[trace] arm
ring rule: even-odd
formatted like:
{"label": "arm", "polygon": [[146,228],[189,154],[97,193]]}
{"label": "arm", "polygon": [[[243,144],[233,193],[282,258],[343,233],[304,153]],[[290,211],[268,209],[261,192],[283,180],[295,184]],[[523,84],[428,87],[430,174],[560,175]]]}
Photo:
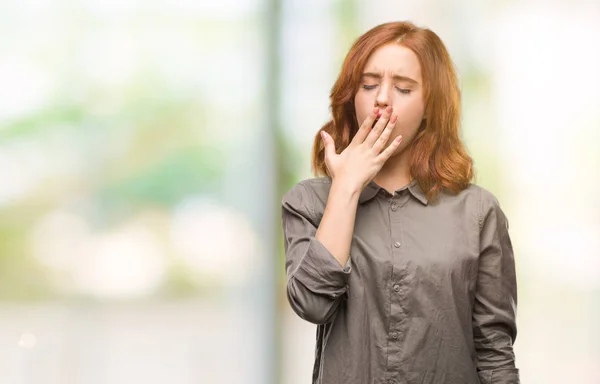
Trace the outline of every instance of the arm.
{"label": "arm", "polygon": [[475,347],[478,359],[477,369],[482,384],[519,384],[519,373],[515,365],[515,359],[513,345],[517,333],[516,325],[517,289],[514,257],[511,242],[508,231],[508,222],[495,197],[486,190],[480,190],[480,248],[479,265],[473,312],[473,327]]}
{"label": "arm", "polygon": [[[400,135],[385,147],[397,120],[397,115],[392,116],[393,109],[390,105],[381,113],[376,107],[364,120],[348,146],[339,155],[335,149],[335,141],[324,129],[320,131],[324,147],[324,161],[332,181],[323,217],[318,224],[315,219],[313,194],[302,184],[297,185],[284,196],[282,217],[285,242],[288,299],[295,312],[305,320],[318,324],[331,322],[339,306],[342,294],[346,292],[350,271],[349,256],[359,196],[360,192],[375,176],[387,160],[398,147],[402,139]],[[373,126],[375,119],[380,115],[379,121]]]}
{"label": "arm", "polygon": [[284,196],[282,203],[282,219],[286,260],[287,288],[288,301],[295,312],[302,318],[312,323],[323,324],[331,321],[346,290],[351,268],[349,261],[349,254],[359,194],[345,189],[334,183],[331,188],[323,217],[318,227],[315,221],[313,195],[303,184],[298,184]]}
{"label": "arm", "polygon": [[324,214],[316,233],[316,237],[331,253],[341,265],[345,265],[349,259],[351,243],[353,235],[355,220],[359,196],[359,191],[353,189],[334,182],[333,183],[328,198]]}

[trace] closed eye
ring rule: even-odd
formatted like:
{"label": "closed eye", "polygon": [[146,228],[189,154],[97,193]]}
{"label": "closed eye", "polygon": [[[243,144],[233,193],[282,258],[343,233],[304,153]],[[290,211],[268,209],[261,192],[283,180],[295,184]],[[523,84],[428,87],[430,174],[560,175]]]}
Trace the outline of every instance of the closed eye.
{"label": "closed eye", "polygon": [[[374,85],[362,85],[362,88],[366,90],[370,90],[375,89],[378,85],[376,84]],[[411,90],[409,89],[396,88],[398,91],[404,94],[410,94]]]}

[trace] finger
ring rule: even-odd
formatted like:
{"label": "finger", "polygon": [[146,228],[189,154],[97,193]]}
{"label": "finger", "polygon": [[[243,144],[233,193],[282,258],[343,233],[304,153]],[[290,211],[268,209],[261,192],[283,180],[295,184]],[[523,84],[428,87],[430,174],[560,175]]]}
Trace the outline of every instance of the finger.
{"label": "finger", "polygon": [[334,139],[326,132],[321,130],[321,136],[324,143],[325,157],[326,158],[331,158],[336,155]]}
{"label": "finger", "polygon": [[377,158],[377,159],[382,161],[383,162],[387,161],[389,158],[394,152],[398,147],[402,141],[402,136],[398,135],[394,140]]}
{"label": "finger", "polygon": [[366,117],[350,144],[350,146],[363,143],[365,139],[371,130],[374,122],[381,110],[377,107],[375,107],[370,114]]}
{"label": "finger", "polygon": [[381,116],[379,120],[375,125],[364,141],[364,143],[372,147],[388,123],[393,109],[390,105],[385,110]]}
{"label": "finger", "polygon": [[388,123],[383,131],[373,146],[373,148],[378,155],[382,151],[390,136],[395,126],[397,119],[397,115],[393,115],[390,119]]}

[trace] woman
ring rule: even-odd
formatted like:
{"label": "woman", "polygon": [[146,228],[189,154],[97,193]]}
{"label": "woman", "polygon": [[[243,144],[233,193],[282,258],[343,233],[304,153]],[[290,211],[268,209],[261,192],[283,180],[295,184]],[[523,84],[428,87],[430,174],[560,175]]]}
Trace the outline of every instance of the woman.
{"label": "woman", "polygon": [[349,52],[330,95],[333,119],[322,127],[314,142],[313,168],[320,177],[300,182],[284,195],[282,214],[285,243],[288,299],[295,312],[303,319],[318,325],[313,383],[509,384],[519,383],[513,348],[516,332],[517,292],[514,261],[507,220],[496,198],[488,191],[471,183],[473,177],[472,162],[459,138],[460,95],[453,63],[438,35],[405,21],[379,25],[358,38]]}

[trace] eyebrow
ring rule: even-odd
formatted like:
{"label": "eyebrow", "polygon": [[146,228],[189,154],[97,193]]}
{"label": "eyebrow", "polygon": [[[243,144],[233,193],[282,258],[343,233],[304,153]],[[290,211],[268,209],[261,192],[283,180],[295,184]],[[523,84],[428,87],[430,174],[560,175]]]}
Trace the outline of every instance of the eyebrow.
{"label": "eyebrow", "polygon": [[[410,83],[417,84],[419,83],[415,80],[409,77],[396,74],[395,74],[391,77],[395,80],[400,81],[406,81]],[[362,74],[361,78],[367,77],[374,78],[379,80],[383,77],[381,73],[371,72],[366,72]]]}

